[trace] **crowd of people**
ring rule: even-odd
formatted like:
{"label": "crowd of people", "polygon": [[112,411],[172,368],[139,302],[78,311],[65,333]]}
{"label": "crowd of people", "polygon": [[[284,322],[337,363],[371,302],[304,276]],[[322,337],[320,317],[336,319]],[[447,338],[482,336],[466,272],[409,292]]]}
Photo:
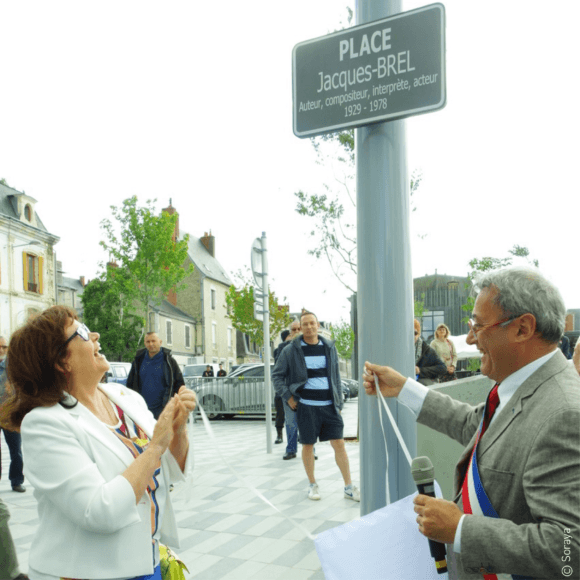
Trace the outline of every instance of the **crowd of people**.
{"label": "crowd of people", "polygon": [[[23,493],[24,474],[38,501],[39,525],[30,550],[28,576],[20,573],[8,525],[9,511],[0,499],[0,577],[15,580],[104,579],[161,580],[163,563],[171,557],[164,545],[178,546],[177,525],[170,494],[171,487],[186,478],[192,468],[187,431],[188,416],[196,407],[196,394],[185,386],[179,366],[156,333],[148,333],[132,364],[126,386],[100,382],[110,366],[100,351],[99,334],[91,331],[66,307],[55,305],[33,318],[11,336],[10,345],[0,336],[0,387],[4,390],[0,421],[7,440],[12,435],[10,476],[13,491]],[[450,544],[450,568],[458,579],[474,574],[512,574],[521,577],[554,578],[559,570],[579,570],[580,440],[580,339],[571,354],[562,347],[565,308],[558,291],[537,271],[513,268],[485,274],[476,281],[477,295],[466,341],[481,352],[481,373],[495,381],[485,403],[474,406],[456,401],[432,388],[435,382],[455,381],[458,356],[447,325],[439,324],[430,345],[422,338],[420,322],[414,319],[415,375],[408,378],[391,368],[366,362],[363,379],[366,396],[376,395],[375,378],[384,397],[396,397],[415,414],[417,421],[446,434],[466,446],[456,468],[453,502],[418,494],[414,502],[419,531],[430,539]],[[307,499],[319,501],[323,495],[315,476],[315,443],[329,441],[344,482],[344,498],[360,502],[360,491],[352,481],[341,413],[344,404],[336,346],[320,334],[320,325],[314,312],[304,311],[282,335],[272,374],[278,412],[276,443],[281,443],[286,425],[286,460],[295,458],[301,442],[301,456],[308,483]]]}

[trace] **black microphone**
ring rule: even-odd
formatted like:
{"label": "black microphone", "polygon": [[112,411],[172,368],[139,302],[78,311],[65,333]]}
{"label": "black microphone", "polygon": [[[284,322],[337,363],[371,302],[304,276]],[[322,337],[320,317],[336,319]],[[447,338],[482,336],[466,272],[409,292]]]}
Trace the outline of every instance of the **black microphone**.
{"label": "black microphone", "polygon": [[[412,475],[417,486],[419,493],[431,497],[435,498],[434,481],[434,469],[431,460],[427,457],[417,457],[412,461],[411,468]],[[448,571],[446,560],[446,549],[445,544],[428,539],[431,556],[434,557],[436,568],[439,575]]]}

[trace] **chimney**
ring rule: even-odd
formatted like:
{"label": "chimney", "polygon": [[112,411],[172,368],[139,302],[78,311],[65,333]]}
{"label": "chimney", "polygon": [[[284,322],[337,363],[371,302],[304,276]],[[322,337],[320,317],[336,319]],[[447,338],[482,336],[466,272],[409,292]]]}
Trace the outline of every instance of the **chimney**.
{"label": "chimney", "polygon": [[84,286],[85,288],[85,276],[80,276],[80,282],[83,288]]}
{"label": "chimney", "polygon": [[210,229],[209,236],[207,232],[206,231],[201,239],[201,241],[205,247],[212,257],[215,257],[215,237],[211,234],[211,230]]}
{"label": "chimney", "polygon": [[178,239],[179,237],[179,215],[176,210],[172,205],[172,199],[170,198],[168,207],[162,209],[161,211],[166,213],[170,215],[177,213],[177,219],[175,225],[174,233],[172,237],[172,239],[175,243]]}
{"label": "chimney", "polygon": [[[170,215],[177,214],[177,218],[175,224],[174,233],[173,231],[172,239],[174,243],[179,239],[179,215],[176,210],[172,205],[172,199],[170,198],[168,207],[162,209],[162,213],[164,212]],[[167,294],[166,298],[168,302],[177,308],[177,296],[175,290],[171,289]]]}

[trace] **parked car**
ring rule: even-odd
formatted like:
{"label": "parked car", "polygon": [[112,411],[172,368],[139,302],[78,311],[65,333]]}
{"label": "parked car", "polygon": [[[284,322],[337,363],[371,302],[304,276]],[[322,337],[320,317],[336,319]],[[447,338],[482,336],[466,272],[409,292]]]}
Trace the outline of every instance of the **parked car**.
{"label": "parked car", "polygon": [[343,381],[345,380],[341,380],[342,385],[343,399],[345,403],[350,397],[350,393],[349,386]]}
{"label": "parked car", "polygon": [[[226,377],[208,380],[193,376],[184,377],[187,386],[195,391],[200,402],[209,419],[218,419],[224,417],[232,417],[239,414],[265,415],[264,364],[258,363],[238,369]],[[275,415],[274,398],[274,391],[272,387],[272,408]]]}
{"label": "parked car", "polygon": [[350,393],[349,398],[354,398],[358,397],[359,387],[359,382],[353,379],[348,379],[344,378],[346,379],[341,379],[343,383],[347,385]]}
{"label": "parked car", "polygon": [[110,368],[106,375],[106,382],[113,382],[121,384],[126,386],[127,382],[128,375],[130,371],[131,367],[131,363],[123,362],[110,362]]}
{"label": "parked car", "polygon": [[[242,377],[246,378],[253,377],[264,377],[264,363],[244,363],[237,368],[228,375],[228,378],[233,377]],[[271,364],[270,366],[271,372],[273,369],[275,364]]]}

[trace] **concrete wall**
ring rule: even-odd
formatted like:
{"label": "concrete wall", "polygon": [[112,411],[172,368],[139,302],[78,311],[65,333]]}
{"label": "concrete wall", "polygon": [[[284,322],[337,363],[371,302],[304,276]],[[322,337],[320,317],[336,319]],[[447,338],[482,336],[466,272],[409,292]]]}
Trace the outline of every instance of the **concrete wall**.
{"label": "concrete wall", "polygon": [[[465,447],[445,435],[417,423],[417,456],[426,456],[430,458],[434,466],[435,476],[440,485],[445,499],[452,500],[454,468]],[[484,402],[490,390],[494,384],[492,380],[482,375],[474,376],[447,383],[435,385],[430,387],[459,401],[475,405]]]}

